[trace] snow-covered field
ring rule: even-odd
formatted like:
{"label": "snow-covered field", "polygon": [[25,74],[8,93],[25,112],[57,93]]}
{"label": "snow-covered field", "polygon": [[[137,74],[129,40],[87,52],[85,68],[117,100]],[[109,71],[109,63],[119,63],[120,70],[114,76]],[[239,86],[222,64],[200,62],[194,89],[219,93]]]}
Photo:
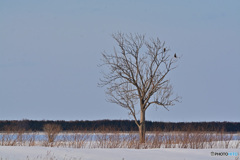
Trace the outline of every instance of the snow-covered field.
{"label": "snow-covered field", "polygon": [[[172,149],[174,148],[168,149],[163,149],[165,148],[157,149],[76,149],[72,148],[40,147],[35,146],[31,147],[23,146],[0,146],[0,159],[3,160],[235,160],[240,159],[238,155],[240,151],[239,149]],[[212,156],[213,152],[220,155]],[[227,156],[226,154],[230,154]]]}

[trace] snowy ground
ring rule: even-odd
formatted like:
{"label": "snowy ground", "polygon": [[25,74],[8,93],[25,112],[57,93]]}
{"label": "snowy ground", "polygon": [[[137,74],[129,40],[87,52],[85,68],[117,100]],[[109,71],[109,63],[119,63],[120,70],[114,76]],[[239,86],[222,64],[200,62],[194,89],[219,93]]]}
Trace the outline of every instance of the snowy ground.
{"label": "snowy ground", "polygon": [[[0,146],[0,160],[235,160],[240,159],[237,155],[240,151],[239,149],[180,149],[138,149],[140,150],[134,149],[84,149],[62,148],[35,147],[19,146]],[[212,156],[210,152],[213,152],[220,155],[216,156]],[[227,157],[226,154],[227,153],[229,154]],[[234,154],[235,155],[230,155],[230,154]]]}

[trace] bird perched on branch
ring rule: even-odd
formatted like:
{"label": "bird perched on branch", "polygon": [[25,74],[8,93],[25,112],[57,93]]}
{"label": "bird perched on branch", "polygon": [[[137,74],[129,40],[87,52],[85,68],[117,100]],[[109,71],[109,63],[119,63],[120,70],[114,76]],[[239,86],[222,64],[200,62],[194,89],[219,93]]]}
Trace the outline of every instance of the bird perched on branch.
{"label": "bird perched on branch", "polygon": [[176,52],[174,55],[174,58],[177,58]]}
{"label": "bird perched on branch", "polygon": [[164,52],[166,52],[166,48],[164,48]]}

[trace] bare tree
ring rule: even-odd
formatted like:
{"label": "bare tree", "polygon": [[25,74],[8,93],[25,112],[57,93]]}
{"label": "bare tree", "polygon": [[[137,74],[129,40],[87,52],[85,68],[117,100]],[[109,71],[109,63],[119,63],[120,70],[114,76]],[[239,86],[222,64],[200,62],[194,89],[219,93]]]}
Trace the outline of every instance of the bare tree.
{"label": "bare tree", "polygon": [[55,140],[57,136],[61,131],[62,130],[60,125],[54,124],[45,124],[43,127],[44,132],[45,132],[47,138],[47,142],[49,143],[51,147],[53,147],[53,143]]}
{"label": "bare tree", "polygon": [[[100,86],[107,86],[106,94],[108,95],[108,101],[119,105],[129,110],[129,114],[133,116],[135,122],[139,129],[140,143],[145,143],[145,113],[148,108],[153,105],[162,106],[168,110],[168,106],[174,105],[174,103],[180,101],[178,96],[173,97],[173,89],[167,76],[169,72],[176,68],[176,63],[179,58],[175,54],[173,55],[169,53],[170,49],[165,46],[165,42],[161,42],[159,38],[147,40],[144,35],[138,34],[129,34],[117,33],[112,35],[113,39],[117,42],[118,48],[114,48],[114,52],[111,54],[105,53],[107,52],[102,53],[103,60],[102,66],[107,66],[109,70],[107,72],[102,72],[103,76],[100,80]],[[140,122],[137,118],[137,114],[140,110]],[[140,107],[137,111],[136,105]]]}

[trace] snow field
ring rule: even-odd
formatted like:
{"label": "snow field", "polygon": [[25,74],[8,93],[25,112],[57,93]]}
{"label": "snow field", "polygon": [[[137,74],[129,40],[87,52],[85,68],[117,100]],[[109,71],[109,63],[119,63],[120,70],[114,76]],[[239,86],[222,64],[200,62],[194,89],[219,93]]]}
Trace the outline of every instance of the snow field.
{"label": "snow field", "polygon": [[3,160],[234,160],[240,157],[238,156],[225,156],[227,155],[212,156],[210,152],[223,153],[239,153],[240,149],[163,149],[165,148],[159,149],[98,149],[78,149],[70,148],[42,147],[32,146],[34,147],[20,146],[0,146],[0,159]]}

